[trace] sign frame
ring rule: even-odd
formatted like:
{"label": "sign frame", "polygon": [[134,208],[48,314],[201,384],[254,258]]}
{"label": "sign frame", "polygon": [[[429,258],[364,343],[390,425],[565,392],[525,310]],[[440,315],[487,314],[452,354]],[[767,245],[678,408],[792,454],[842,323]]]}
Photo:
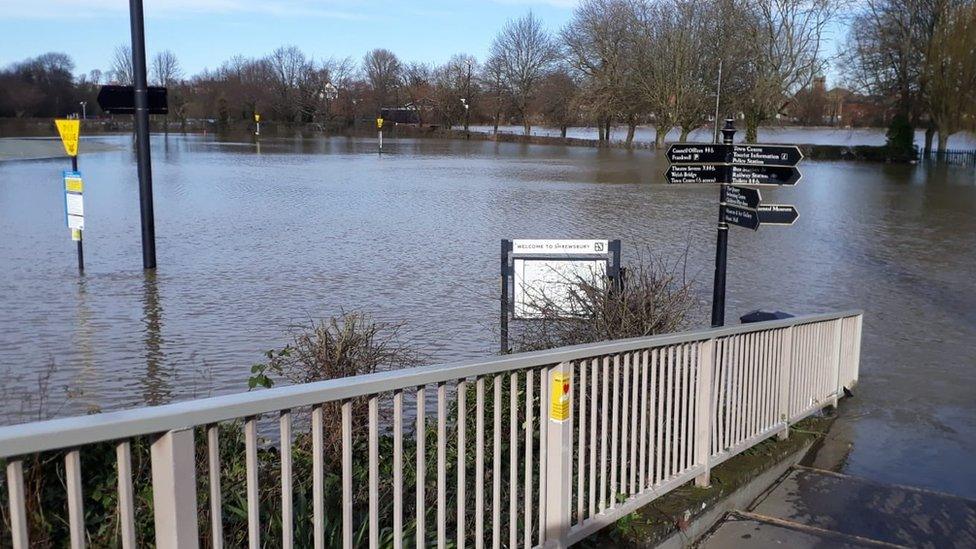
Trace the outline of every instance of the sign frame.
{"label": "sign frame", "polygon": [[515,261],[540,261],[557,262],[580,261],[606,261],[605,273],[613,287],[620,288],[622,284],[621,253],[621,242],[618,238],[613,240],[599,239],[502,239],[501,244],[501,296],[500,303],[501,353],[508,353],[509,319],[530,321],[540,319],[516,317],[515,302]]}

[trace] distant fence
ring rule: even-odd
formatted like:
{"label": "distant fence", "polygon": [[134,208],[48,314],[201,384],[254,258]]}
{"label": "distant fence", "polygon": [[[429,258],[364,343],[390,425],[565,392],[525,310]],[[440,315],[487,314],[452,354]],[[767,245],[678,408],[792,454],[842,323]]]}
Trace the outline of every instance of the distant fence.
{"label": "distant fence", "polygon": [[[562,546],[574,544],[690,480],[707,486],[711,468],[774,435],[786,436],[789,425],[835,403],[858,379],[862,316],[855,310],[692,332],[590,344],[450,365],[427,366],[110,413],[25,424],[0,428],[0,458],[5,459],[10,535],[15,549],[29,548],[34,525],[27,504],[37,495],[25,490],[25,477],[36,479],[32,457],[39,454],[58,467],[54,486],[64,494],[63,505],[45,501],[44,520],[67,507],[66,526],[72,547],[83,547],[98,524],[86,523],[86,505],[115,505],[119,546],[152,545],[153,538],[137,540],[137,524],[147,524],[157,547],[223,546],[228,520],[246,521],[246,536],[227,545],[329,546],[380,545],[532,546],[552,542]],[[117,493],[83,494],[83,478],[117,478]],[[229,460],[237,459],[240,482],[227,483]],[[93,459],[95,444],[109,444],[111,458]],[[133,498],[150,490],[152,506],[135,506]],[[149,439],[150,450],[136,459],[136,441]],[[274,457],[273,479],[257,473]],[[297,435],[311,441],[309,450],[293,446]],[[230,433],[243,430],[243,443],[232,443]],[[312,477],[307,494],[294,485]],[[144,471],[142,490],[132,483]],[[274,513],[261,505],[274,498]]]}
{"label": "distant fence", "polygon": [[937,161],[951,164],[970,165],[976,165],[976,150],[960,150],[930,151],[927,156],[923,149],[919,151],[919,160]]}

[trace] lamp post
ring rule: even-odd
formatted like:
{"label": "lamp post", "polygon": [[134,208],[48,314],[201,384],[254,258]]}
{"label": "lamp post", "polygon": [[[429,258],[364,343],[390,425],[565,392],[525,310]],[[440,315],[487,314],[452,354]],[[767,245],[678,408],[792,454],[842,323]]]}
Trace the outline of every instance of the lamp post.
{"label": "lamp post", "polygon": [[80,105],[82,109],[82,119],[87,119],[86,112],[86,107],[87,103],[86,101],[82,101],[81,100]]}
{"label": "lamp post", "polygon": [[462,98],[461,101],[465,109],[465,115],[464,128],[466,132],[469,130],[469,116],[470,106],[467,102],[466,98]]}

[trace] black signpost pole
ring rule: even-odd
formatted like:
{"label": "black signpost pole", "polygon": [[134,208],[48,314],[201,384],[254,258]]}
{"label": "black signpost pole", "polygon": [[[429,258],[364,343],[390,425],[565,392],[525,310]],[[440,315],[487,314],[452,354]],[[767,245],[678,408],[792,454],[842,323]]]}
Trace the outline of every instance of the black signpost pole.
{"label": "black signpost pole", "polygon": [[[712,309],[712,327],[719,327],[724,325],[725,309],[726,275],[728,232],[728,225],[725,219],[726,215],[727,191],[731,178],[731,166],[724,166],[720,188],[719,217],[718,221]],[[727,162],[731,162],[733,137],[735,130],[732,118],[727,118],[722,132],[724,145],[729,145]]]}
{"label": "black signpost pole", "polygon": [[500,350],[501,354],[507,354],[509,351],[509,321],[508,317],[509,307],[509,260],[513,247],[512,241],[504,238],[501,242],[501,286],[500,309]]}
{"label": "black signpost pole", "polygon": [[156,261],[152,185],[149,142],[149,119],[143,5],[142,0],[130,0],[130,18],[132,49],[132,60],[135,110],[134,114],[136,128],[137,162],[139,182],[143,265],[145,269],[156,269]]}
{"label": "black signpost pole", "polygon": [[614,289],[619,292],[623,290],[623,280],[621,268],[621,241],[617,239],[609,242],[609,251],[611,255],[611,263],[609,273]]}
{"label": "black signpost pole", "polygon": [[[84,271],[84,267],[83,236],[83,231],[79,230],[77,232],[78,236],[77,243],[77,256],[79,273]],[[77,154],[71,157],[72,163],[72,171],[78,173],[78,163]]]}

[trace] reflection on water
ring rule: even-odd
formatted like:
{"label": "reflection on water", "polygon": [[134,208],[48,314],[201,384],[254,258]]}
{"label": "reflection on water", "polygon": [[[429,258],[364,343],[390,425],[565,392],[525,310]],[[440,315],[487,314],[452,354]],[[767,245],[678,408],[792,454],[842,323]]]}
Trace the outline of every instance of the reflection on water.
{"label": "reflection on water", "polygon": [[[882,128],[806,127],[783,126],[785,127],[763,127],[758,130],[759,142],[820,145],[831,145],[854,146],[858,145],[881,146],[886,144],[886,129]],[[959,132],[949,137],[948,146],[950,150],[976,150],[976,134],[968,132]],[[568,129],[566,137],[597,140],[598,136],[597,127],[574,127]],[[703,127],[692,131],[686,139],[691,142],[712,142],[714,135],[712,129]],[[635,141],[642,143],[653,143],[655,139],[655,129],[651,126],[639,126],[635,133]],[[558,137],[562,134],[560,128],[538,126],[531,128],[531,135]],[[627,128],[618,126],[612,129],[611,141],[625,141]],[[499,132],[520,135],[524,133],[522,126],[499,126]],[[667,133],[666,142],[677,142],[680,138],[680,130],[676,128]],[[471,131],[489,133],[494,131],[493,126],[472,126]],[[924,143],[924,130],[916,130],[915,142],[920,146]],[[740,131],[736,136],[736,141],[743,141],[746,132]]]}
{"label": "reflection on water", "polygon": [[169,380],[170,374],[166,370],[164,359],[162,331],[162,311],[155,272],[148,271],[144,273],[143,314],[145,356],[146,372],[142,380],[143,384],[143,399],[147,404],[154,405],[165,403],[169,400],[170,394]]}
{"label": "reflection on water", "polygon": [[[638,249],[671,258],[689,249],[690,269],[708,296],[714,254],[715,188],[663,185],[666,160],[656,152],[537,146],[512,143],[387,139],[380,157],[374,139],[324,138],[183,137],[153,138],[159,270],[146,276],[141,269],[138,193],[131,136],[103,137],[119,150],[82,156],[86,185],[86,272],[78,277],[72,244],[64,224],[59,161],[0,164],[0,377],[0,424],[46,415],[78,414],[245,390],[250,365],[286,342],[289,326],[343,310],[364,309],[380,320],[406,322],[410,338],[435,362],[482,356],[495,350],[497,244],[501,238],[621,238],[626,262]],[[976,407],[972,369],[976,362],[976,171],[960,166],[915,166],[805,161],[802,182],[794,189],[763,189],[766,202],[796,204],[801,216],[795,227],[730,233],[728,319],[759,307],[800,313],[851,308],[865,308],[862,385],[845,407],[845,426],[856,439],[848,470],[880,480],[915,483],[976,498]]]}

